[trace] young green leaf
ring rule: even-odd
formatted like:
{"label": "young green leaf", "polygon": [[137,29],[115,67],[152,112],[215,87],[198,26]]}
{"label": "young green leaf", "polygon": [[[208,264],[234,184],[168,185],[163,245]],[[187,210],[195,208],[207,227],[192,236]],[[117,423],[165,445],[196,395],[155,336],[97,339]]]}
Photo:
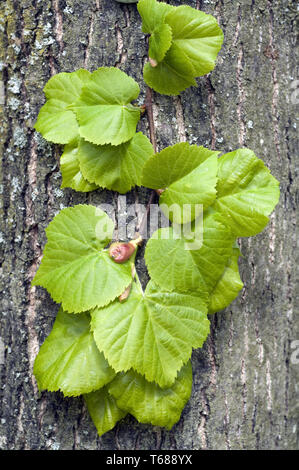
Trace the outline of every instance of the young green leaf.
{"label": "young green leaf", "polygon": [[77,156],[83,176],[90,182],[102,187],[122,193],[126,193],[135,185],[141,185],[141,175],[142,169],[146,161],[153,153],[153,148],[148,138],[139,131],[130,141],[118,146],[104,145],[106,146],[97,146],[81,139]]}
{"label": "young green leaf", "polygon": [[156,286],[151,281],[147,286],[145,293],[134,281],[131,292],[126,302],[122,303],[116,301],[101,309],[95,309],[92,313],[92,320],[91,327],[99,350],[103,352],[109,363],[117,372],[126,371],[132,368],[144,376],[149,381],[154,381],[162,387],[168,387],[172,385],[183,364],[187,362],[191,355],[193,348],[197,348],[202,346],[209,332],[209,324],[205,299],[198,293],[181,294],[174,292],[170,293]]}
{"label": "young green leaf", "polygon": [[215,313],[227,307],[238,295],[243,286],[242,280],[240,278],[238,263],[238,259],[240,254],[239,248],[234,248],[232,255],[229,259],[221,277],[218,281],[216,285],[210,295],[210,299],[208,313]]}
{"label": "young green leaf", "polygon": [[149,40],[149,57],[151,61],[160,62],[162,61],[170,47],[172,42],[172,32],[170,26],[166,24],[162,24],[158,27],[156,27]]}
{"label": "young green leaf", "polygon": [[174,9],[167,14],[165,21],[171,28],[173,36],[173,45],[177,46],[188,58],[194,69],[196,78],[210,72],[214,69],[217,56],[223,42],[223,33],[217,22],[216,18],[201,11],[186,5],[182,5]]}
{"label": "young green leaf", "polygon": [[264,164],[262,160],[258,159],[251,150],[243,148],[219,157],[218,169],[217,198],[212,207],[220,213],[226,224],[230,226],[236,236],[250,236],[255,235],[264,229],[269,220],[268,216],[272,211],[279,200],[279,183],[271,174]]}
{"label": "young green leaf", "polygon": [[188,175],[200,165],[209,159],[213,156],[217,156],[220,152],[211,151],[201,146],[191,145],[186,142],[182,142],[166,148],[159,153],[155,154],[149,159],[144,168],[142,176],[142,184],[147,187],[154,189],[167,188],[172,184]]}
{"label": "young green leaf", "polygon": [[107,387],[104,387],[96,391],[83,396],[86,403],[89,413],[97,429],[99,436],[100,436],[112,429],[113,429],[117,422],[126,416],[127,413],[120,409],[117,405],[115,400],[108,392]]}
{"label": "young green leaf", "polygon": [[196,229],[190,247],[190,237],[185,238],[183,233],[178,234],[176,227],[163,228],[156,231],[150,239],[147,244],[145,252],[145,259],[151,278],[164,289],[182,291],[196,291],[210,293],[221,275],[232,252],[232,246],[234,239],[230,231],[219,219],[218,215],[208,212],[203,216],[203,233],[196,234]]}
{"label": "young green leaf", "polygon": [[108,383],[114,378],[115,373],[95,344],[93,336],[90,330],[90,316],[86,313],[75,315],[66,313],[60,308],[52,330],[50,334],[41,347],[34,364],[34,373],[40,390],[56,391],[61,390],[65,396],[76,396],[96,390]]}
{"label": "young green leaf", "polygon": [[154,425],[161,426],[171,429],[174,424],[179,420],[183,409],[190,397],[192,386],[192,369],[190,361],[180,369],[177,378],[174,383],[170,388],[163,389],[153,382],[149,382],[141,375],[131,370],[126,373],[120,373],[115,378],[108,386],[109,393],[114,397],[118,406],[134,416],[140,423],[150,423]]}
{"label": "young green leaf", "polygon": [[56,302],[61,303],[64,310],[76,313],[86,311],[97,306],[104,306],[121,294],[132,281],[130,260],[121,265],[116,264],[110,257],[105,247],[112,238],[114,225],[111,219],[100,209],[90,205],[77,205],[77,206],[64,209],[55,217],[46,230],[48,241],[45,247],[41,264],[31,285],[39,285],[45,287]]}
{"label": "young green leaf", "polygon": [[134,135],[136,131],[136,127],[140,117],[140,109],[132,105],[130,102],[138,97],[139,93],[139,86],[133,79],[117,68],[110,67],[102,67],[91,74],[88,86],[83,87],[80,97],[72,108],[76,113],[80,128],[80,134],[85,140],[98,145],[110,144],[114,145],[118,145],[131,139]]}
{"label": "young green leaf", "polygon": [[143,70],[143,76],[146,84],[160,94],[171,95],[178,95],[182,91],[191,86],[197,86],[195,78],[195,72],[192,64],[184,52],[179,49],[177,45],[173,44],[167,52],[162,62],[158,63],[158,66],[152,67],[150,63],[146,63]]}
{"label": "young green leaf", "polygon": [[[159,153],[151,157],[144,166],[142,178],[142,184],[153,189],[167,188],[160,197],[160,203],[170,208],[174,211],[169,213],[169,219],[176,223],[184,223],[194,220],[195,215],[194,204],[202,204],[204,210],[213,203],[216,197],[217,167],[217,156],[219,152],[214,152],[207,149],[186,143],[179,143],[163,150]],[[184,205],[191,205],[191,210],[189,214],[183,211]]]}
{"label": "young green leaf", "polygon": [[164,22],[165,16],[176,7],[172,6],[162,2],[158,2],[155,0],[139,0],[137,7],[140,15],[142,19],[142,31],[147,34],[147,33],[152,34],[156,28],[159,28]]}
{"label": "young green leaf", "polygon": [[91,75],[87,70],[82,69],[71,73],[60,73],[52,77],[45,86],[44,90],[47,100],[46,104],[41,108],[35,125],[35,129],[42,134],[45,139],[51,142],[63,144],[69,143],[77,137],[79,130],[75,115],[70,107],[80,96],[83,85],[87,83]]}
{"label": "young green leaf", "polygon": [[78,150],[79,140],[78,138],[73,141],[65,146],[64,151],[61,157],[60,162],[60,168],[62,177],[62,181],[61,188],[68,187],[80,192],[87,192],[95,190],[99,187],[92,183],[90,183],[84,178],[80,169],[78,157]]}

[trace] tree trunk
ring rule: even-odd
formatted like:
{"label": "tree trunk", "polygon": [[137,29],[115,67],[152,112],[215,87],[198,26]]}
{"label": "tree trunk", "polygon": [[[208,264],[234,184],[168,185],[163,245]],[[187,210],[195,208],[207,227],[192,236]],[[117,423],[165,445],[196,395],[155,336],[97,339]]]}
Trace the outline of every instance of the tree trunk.
{"label": "tree trunk", "polygon": [[[142,67],[148,51],[136,5],[126,5],[107,0],[2,0],[0,7],[0,90],[2,170],[0,187],[2,195],[0,244],[2,301],[0,339],[1,412],[0,429],[0,449],[294,449],[298,446],[296,390],[299,385],[298,324],[295,320],[295,194],[296,106],[298,102],[295,48],[296,35],[295,24],[297,2],[290,0],[269,1],[265,0],[191,0],[182,2],[216,16],[225,34],[225,41],[215,70],[208,76],[198,80],[198,88],[191,88],[175,98],[152,94],[157,145],[159,149],[183,140],[226,152],[244,146],[251,148],[268,166],[281,183],[281,198],[268,227],[259,236],[241,240],[242,257],[240,271],[245,287],[235,302],[225,311],[211,317],[211,333],[203,348],[194,352],[192,358],[194,380],[192,396],[178,424],[170,431],[138,423],[134,418],[128,417],[100,439],[81,398],[64,398],[58,393],[38,392],[32,373],[33,362],[39,347],[52,327],[58,308],[44,289],[29,287],[38,266],[45,242],[45,227],[61,208],[81,203],[117,203],[117,193],[98,191],[86,195],[69,189],[60,190],[61,178],[58,161],[62,149],[48,143],[32,129],[43,100],[43,87],[52,74],[64,71],[70,72],[82,67],[93,70],[101,66],[117,66],[136,79],[144,97],[146,89],[142,76]],[[127,194],[127,203],[147,203],[150,192],[141,187]],[[139,128],[148,134],[148,125],[145,116]],[[143,260],[139,258],[140,271],[146,276]]]}

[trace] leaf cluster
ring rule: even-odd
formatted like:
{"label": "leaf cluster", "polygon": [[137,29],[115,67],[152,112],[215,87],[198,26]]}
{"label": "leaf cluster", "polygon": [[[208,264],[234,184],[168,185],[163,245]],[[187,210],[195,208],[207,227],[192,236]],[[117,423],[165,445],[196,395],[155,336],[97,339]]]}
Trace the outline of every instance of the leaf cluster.
{"label": "leaf cluster", "polygon": [[[236,239],[255,235],[264,229],[279,198],[279,184],[259,158],[249,149],[240,149],[223,155],[200,146],[178,143],[155,154],[148,138],[136,130],[142,109],[132,103],[139,95],[139,85],[123,72],[113,67],[102,67],[92,73],[82,69],[71,73],[61,73],[51,78],[44,89],[47,101],[40,111],[35,127],[48,141],[65,145],[61,158],[62,186],[85,192],[101,187],[124,193],[136,185],[152,188],[160,194],[160,207],[171,223],[170,227],[158,229],[148,241],[145,251],[145,260],[151,280],[143,291],[135,267],[136,245],[128,243],[124,251],[113,243],[114,223],[102,210],[91,205],[82,205],[66,208],[56,215],[46,230],[47,240],[41,263],[32,284],[46,288],[55,302],[61,304],[53,329],[41,347],[34,364],[34,373],[40,390],[60,391],[66,396],[83,396],[100,436],[111,429],[129,413],[141,422],[170,428],[178,421],[192,390],[192,369],[190,360],[193,349],[202,347],[209,333],[209,315],[223,309],[236,298],[243,285],[239,274],[238,261],[240,253]],[[147,84],[160,93],[175,95],[191,85],[196,85],[195,78],[212,71],[223,40],[222,32],[214,17],[187,6],[174,7],[155,0],[140,0],[138,6],[144,33],[149,35],[149,61],[144,68],[144,78]],[[118,259],[125,250],[129,255],[123,259]],[[112,257],[112,247],[119,257]]]}
{"label": "leaf cluster", "polygon": [[136,133],[136,127],[140,118],[141,108],[131,103],[137,99],[140,90],[138,84],[130,77],[115,67],[102,67],[92,73],[82,69],[71,73],[60,73],[54,76],[49,80],[44,89],[47,100],[44,106],[40,110],[35,127],[48,141],[65,145],[61,160],[62,188],[69,187],[77,191],[86,192],[101,188],[105,188],[123,193],[128,192],[134,185],[140,185],[140,180],[142,168],[148,157],[153,154],[153,148],[148,138],[140,132]]}
{"label": "leaf cluster", "polygon": [[[182,410],[190,396],[192,385],[191,353],[194,348],[202,347],[209,332],[208,314],[224,309],[238,294],[243,285],[239,275],[238,260],[240,253],[236,243],[236,237],[254,235],[263,230],[279,197],[279,184],[261,161],[249,149],[241,149],[218,157],[218,153],[198,146],[181,143],[165,149],[149,158],[141,175],[142,183],[154,189],[163,188],[160,204],[169,209],[168,215],[172,221],[172,226],[158,230],[146,244],[145,259],[151,279],[144,292],[134,268],[134,256],[118,265],[110,256],[108,246],[112,238],[114,224],[102,210],[90,205],[80,205],[62,210],[49,225],[46,231],[48,239],[41,264],[32,284],[45,287],[55,301],[62,304],[52,331],[41,348],[35,362],[34,371],[40,389],[63,392],[65,396],[84,395],[87,406],[100,435],[112,428],[116,422],[129,413],[141,422],[171,428],[178,420]],[[191,210],[187,219],[180,219],[180,211],[170,212],[174,200],[180,210],[185,204],[202,204],[201,244],[197,247],[196,212]],[[125,302],[120,302],[119,297],[130,286],[130,294]],[[187,224],[192,228],[189,232],[183,231]]]}
{"label": "leaf cluster", "polygon": [[145,82],[158,93],[169,95],[177,95],[182,91],[191,86],[196,86],[195,78],[205,75],[214,69],[217,56],[223,41],[223,33],[214,17],[203,12],[186,5],[175,7],[156,0],[140,0],[137,7],[142,19],[142,31],[149,35],[149,62],[145,64],[143,73]]}
{"label": "leaf cluster", "polygon": [[[142,184],[154,189],[163,188],[160,200],[161,208],[173,223],[171,227],[162,228],[155,232],[147,244],[145,252],[145,259],[151,278],[165,290],[186,292],[199,290],[206,294],[209,314],[226,308],[237,295],[242,286],[238,268],[239,250],[236,243],[237,238],[256,235],[264,229],[269,220],[269,215],[273,210],[279,199],[279,183],[260,159],[249,149],[240,149],[218,157],[219,152],[214,152],[199,146],[180,143],[165,149],[149,158],[143,170]],[[195,209],[187,212],[182,209],[188,204],[194,208],[198,205],[203,209],[197,214]]]}
{"label": "leaf cluster", "polygon": [[[119,419],[130,413],[140,421],[170,428],[178,421],[182,410],[190,396],[192,384],[192,371],[189,359],[193,348],[201,347],[210,331],[206,303],[200,292],[169,292],[150,281],[144,293],[137,276],[132,258],[121,264],[116,263],[111,259],[107,246],[112,237],[113,223],[103,211],[88,204],[63,209],[47,227],[47,242],[41,264],[32,284],[45,287],[56,302],[62,302],[52,331],[40,349],[34,365],[34,372],[40,390],[62,391],[65,396],[83,396],[100,435],[112,428]],[[130,297],[121,304],[118,297],[131,284]]]}

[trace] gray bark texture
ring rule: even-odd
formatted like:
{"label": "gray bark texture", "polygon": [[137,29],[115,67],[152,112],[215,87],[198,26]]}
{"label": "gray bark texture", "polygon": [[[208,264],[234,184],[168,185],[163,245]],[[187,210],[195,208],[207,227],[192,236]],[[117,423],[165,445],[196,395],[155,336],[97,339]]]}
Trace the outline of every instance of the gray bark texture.
{"label": "gray bark texture", "polygon": [[[61,178],[58,161],[62,148],[48,143],[32,129],[44,98],[43,87],[53,74],[64,71],[70,72],[82,67],[93,70],[101,66],[116,66],[135,78],[141,86],[141,101],[145,96],[146,89],[142,76],[142,68],[147,55],[147,45],[135,4],[127,5],[108,0],[2,0],[0,6],[0,85],[1,137],[0,280],[1,284],[0,437],[0,449],[152,449],[298,449],[299,328],[295,316],[297,312],[295,275],[296,265],[295,236],[296,206],[295,154],[298,149],[296,139],[296,112],[298,108],[296,57],[296,26],[297,2],[293,0],[191,0],[182,2],[216,16],[225,34],[225,41],[215,69],[211,74],[198,80],[198,88],[190,88],[175,99],[153,93],[153,107],[158,150],[184,140],[226,152],[244,146],[251,148],[262,158],[281,183],[281,198],[267,228],[256,237],[241,240],[240,272],[245,285],[241,294],[226,310],[211,317],[211,332],[203,349],[194,351],[192,361],[194,378],[192,396],[178,424],[170,431],[139,423],[132,417],[128,417],[100,439],[81,398],[65,398],[59,393],[38,392],[32,373],[33,362],[40,346],[51,330],[58,308],[44,289],[29,287],[38,266],[46,240],[44,229],[61,208],[81,203],[117,203],[117,193],[102,190],[87,195],[68,189],[60,190]],[[148,202],[150,191],[138,187],[126,196],[129,203]],[[139,128],[148,134],[147,118],[143,116]],[[147,275],[140,255],[139,268],[145,280]]]}

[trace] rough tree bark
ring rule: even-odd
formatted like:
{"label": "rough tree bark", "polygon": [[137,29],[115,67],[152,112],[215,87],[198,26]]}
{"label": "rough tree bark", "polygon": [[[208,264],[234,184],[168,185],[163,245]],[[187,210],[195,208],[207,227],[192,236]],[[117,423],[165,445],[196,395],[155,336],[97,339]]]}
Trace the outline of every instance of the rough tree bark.
{"label": "rough tree bark", "polygon": [[[43,87],[52,74],[84,67],[93,70],[102,65],[119,67],[138,81],[145,97],[142,69],[147,50],[145,38],[140,29],[141,22],[135,5],[121,5],[111,0],[2,0],[0,7],[0,28],[1,192],[2,196],[0,245],[2,302],[0,338],[4,348],[4,360],[0,361],[1,395],[0,449],[295,449],[298,445],[296,392],[299,386],[298,343],[299,337],[298,324],[295,320],[295,172],[296,132],[296,70],[295,41],[296,1],[240,0],[190,0],[185,3],[215,15],[224,31],[225,40],[216,69],[208,76],[198,80],[199,86],[183,92],[180,98],[171,98],[154,94],[155,133],[159,149],[183,140],[228,152],[241,146],[250,147],[262,158],[281,183],[281,199],[268,227],[263,233],[251,239],[241,241],[243,256],[239,266],[245,287],[238,299],[225,311],[213,316],[211,334],[203,349],[194,352],[192,359],[194,378],[193,393],[179,423],[170,431],[139,424],[130,417],[99,439],[81,399],[64,399],[60,394],[38,393],[32,373],[33,361],[40,345],[50,330],[58,309],[43,288],[30,288],[30,282],[39,264],[48,223],[61,208],[79,203],[99,204],[105,202],[117,204],[117,194],[107,191],[98,191],[88,195],[60,189],[61,178],[58,163],[61,148],[47,143],[31,128],[44,101]],[[128,202],[146,202],[150,196],[147,190],[139,188],[128,194]],[[142,118],[141,129],[148,133],[146,118]],[[139,257],[139,267],[146,277],[144,266]]]}

